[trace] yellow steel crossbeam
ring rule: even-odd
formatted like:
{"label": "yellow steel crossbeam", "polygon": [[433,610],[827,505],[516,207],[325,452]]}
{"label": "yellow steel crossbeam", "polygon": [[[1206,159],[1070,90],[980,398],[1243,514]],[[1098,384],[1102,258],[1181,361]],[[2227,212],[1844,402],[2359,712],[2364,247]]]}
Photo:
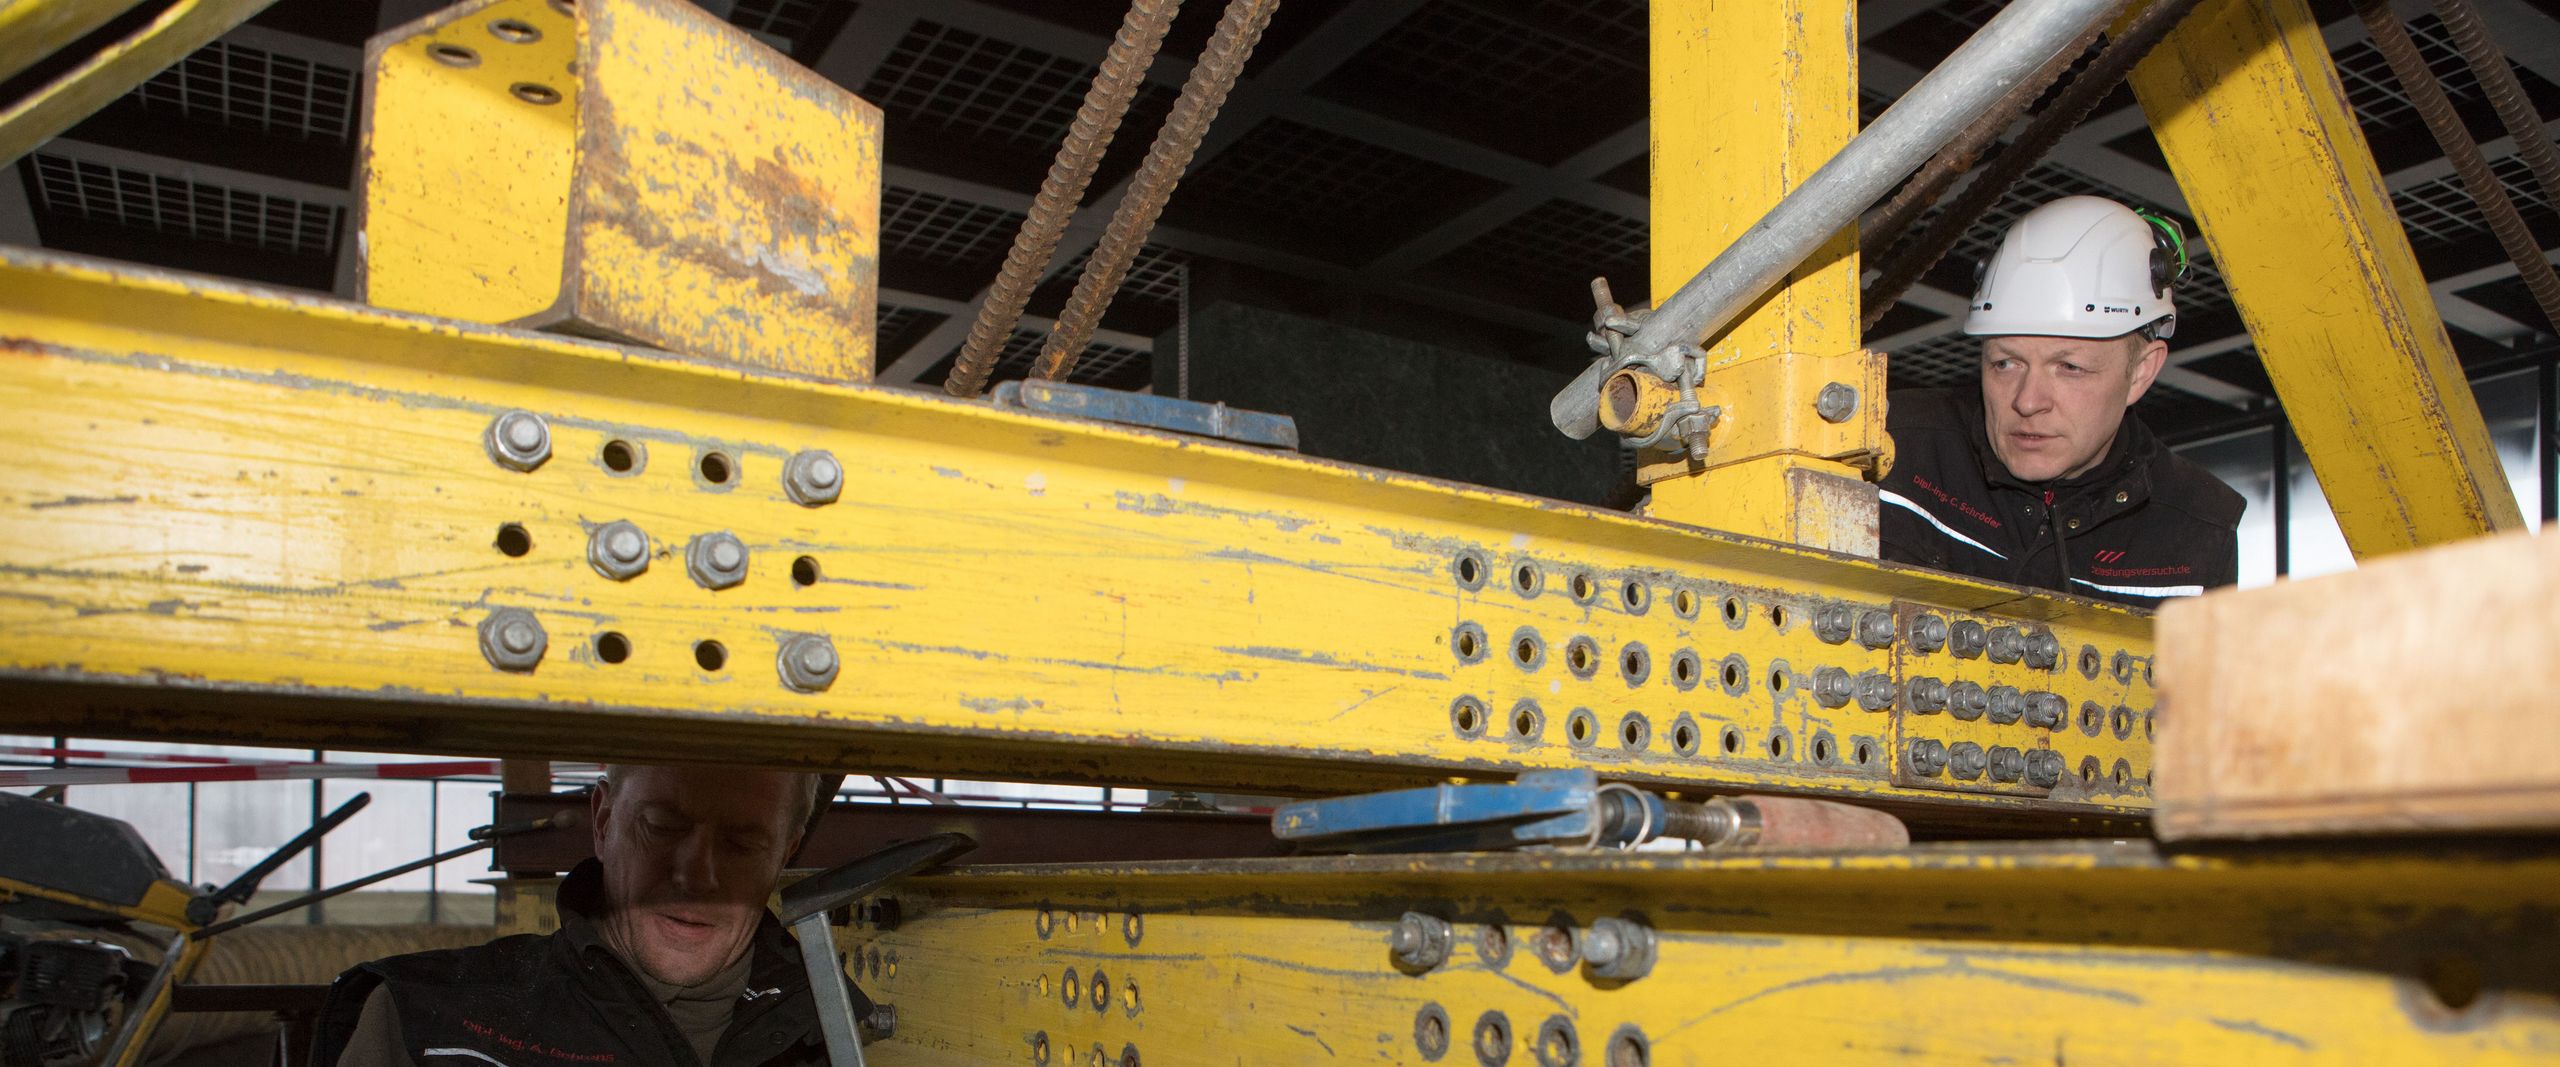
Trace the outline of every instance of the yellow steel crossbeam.
{"label": "yellow steel crossbeam", "polygon": [[140,0],[12,0],[0,4],[0,80],[12,78],[63,47],[93,31],[117,15],[137,5]]}
{"label": "yellow steel crossbeam", "polygon": [[[79,122],[149,78],[263,10],[275,0],[176,0],[129,36],[112,42],[18,101],[0,101],[0,162],[10,162]],[[103,20],[96,4],[67,4],[54,0],[21,0],[0,10],[0,33],[25,32],[25,38],[0,39],[0,69],[27,61],[26,52],[61,37],[63,31],[82,25],[92,29]],[[24,21],[13,25],[12,14]]]}
{"label": "yellow steel crossbeam", "polygon": [[2351,550],[2360,558],[2524,526],[2519,509],[2380,174],[2345,98],[2319,26],[2302,0],[2208,0],[2132,73],[2132,85],[2222,272]]}
{"label": "yellow steel crossbeam", "polygon": [[[897,1034],[869,1052],[880,1065],[1375,1062],[1489,1064],[2323,1064],[2544,1062],[2560,1044],[2560,932],[2549,911],[2560,859],[2551,847],[2163,857],[2146,844],[1924,846],[1885,855],[1722,858],[1537,854],[977,869],[909,880],[890,891],[896,924],[848,930],[849,971],[871,997],[898,1008]],[[1581,961],[1607,952],[1592,936],[1602,920],[1630,920],[1653,935],[1655,959],[1640,977],[1605,976]],[[1451,924],[1445,962],[1395,958],[1391,937],[1408,910]]]}
{"label": "yellow steel crossbeam", "polygon": [[[36,253],[0,252],[0,395],[8,463],[0,481],[0,730],[537,756],[723,760],[1301,793],[1568,766],[1678,787],[1807,791],[2036,818],[2148,810],[2149,618],[2115,608],[1526,497],[1258,450],[877,389],[709,366],[665,353],[452,322]],[[1912,741],[2056,753],[2069,772],[2056,784],[1915,772],[1896,756]],[[548,640],[533,670],[496,670],[477,633],[501,609],[529,610]],[[549,420],[549,459],[527,473],[493,463],[485,437],[499,414],[521,410]],[[776,654],[796,634],[830,640],[843,670],[823,693],[786,688]],[[748,549],[746,580],[717,592],[688,577],[686,546],[725,530]],[[618,582],[589,563],[590,535],[620,519],[651,539],[647,572]],[[804,508],[783,491],[785,460],[820,448],[842,465],[841,500]],[[1893,696],[1923,679],[1941,683],[1952,711],[1867,710],[1839,687],[1868,681]],[[2020,720],[2040,700],[2060,721]]]}

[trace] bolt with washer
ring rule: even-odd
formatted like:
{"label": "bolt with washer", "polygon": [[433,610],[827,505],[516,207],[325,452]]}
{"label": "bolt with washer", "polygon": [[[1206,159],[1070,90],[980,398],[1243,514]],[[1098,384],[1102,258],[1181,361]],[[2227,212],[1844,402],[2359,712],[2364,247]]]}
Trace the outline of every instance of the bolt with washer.
{"label": "bolt with washer", "polygon": [[780,643],[777,658],[777,669],[783,683],[790,689],[800,692],[816,692],[826,690],[836,678],[840,669],[839,656],[830,639],[821,634],[796,634],[785,637]]}
{"label": "bolt with washer", "polygon": [[627,580],[637,577],[648,569],[650,558],[650,541],[644,531],[634,523],[627,520],[616,520],[597,527],[591,534],[587,556],[594,569],[605,577],[616,580]]}
{"label": "bolt with washer", "polygon": [[2008,746],[1994,746],[1987,753],[1989,775],[1996,782],[2013,783],[2019,781],[2024,775],[2026,768],[2026,760],[2021,750]]}
{"label": "bolt with washer", "polygon": [[1941,741],[1926,738],[1910,741],[1906,748],[1906,762],[1913,773],[1922,777],[1935,777],[1943,773],[1948,758],[1945,746]]}
{"label": "bolt with washer", "polygon": [[1896,687],[1890,676],[1878,671],[1868,671],[1859,676],[1856,682],[1857,700],[1861,707],[1870,712],[1884,712],[1892,709],[1896,701]]}
{"label": "bolt with washer", "polygon": [[2026,777],[2029,784],[2037,788],[2050,789],[2059,784],[2064,768],[2064,761],[2061,755],[2048,749],[2037,749],[2027,754]]}
{"label": "bolt with washer", "polygon": [[2028,638],[2024,654],[2025,663],[2031,668],[2039,670],[2052,670],[2058,665],[2061,648],[2059,640],[2049,631],[2038,631]]}
{"label": "bolt with washer", "polygon": [[1949,713],[1955,718],[1962,721],[1973,721],[1982,718],[1988,709],[1988,695],[1978,683],[1967,681],[1959,681],[1949,685],[1947,695]]}
{"label": "bolt with washer", "polygon": [[831,451],[809,450],[797,453],[786,462],[783,475],[786,492],[793,501],[805,507],[816,507],[835,502],[843,489],[844,472],[841,464]]}
{"label": "bolt with washer", "polygon": [[2025,643],[2024,635],[2014,627],[2002,626],[1993,629],[1989,632],[1986,645],[1988,658],[1993,662],[2005,664],[2019,662],[2024,653]]}
{"label": "bolt with washer", "polygon": [[1950,746],[1947,752],[1947,768],[1952,775],[1960,780],[1971,781],[1980,777],[1987,768],[1988,756],[1977,742],[1965,741]]}
{"label": "bolt with washer", "polygon": [[492,610],[478,625],[478,639],[485,658],[495,669],[530,673],[539,663],[547,650],[547,634],[532,612],[521,608],[501,607]]}
{"label": "bolt with washer", "polygon": [[1944,710],[1948,703],[1948,692],[1946,682],[1930,677],[1920,677],[1909,681],[1908,692],[1912,712],[1920,714],[1933,714]]}
{"label": "bolt with washer", "polygon": [[2024,716],[2026,724],[2035,728],[2054,729],[2060,726],[2067,711],[2067,700],[2055,692],[2037,692],[2027,695]]}
{"label": "bolt with washer", "polygon": [[1851,608],[1844,604],[1827,604],[1816,610],[1811,627],[1818,639],[1828,644],[1838,644],[1850,639],[1854,626],[1854,614]]}
{"label": "bolt with washer", "polygon": [[1897,627],[1890,611],[1868,611],[1860,616],[1857,624],[1856,635],[1860,644],[1871,649],[1884,649],[1890,647],[1896,639]]}
{"label": "bolt with washer", "polygon": [[1924,614],[1914,617],[1909,628],[1909,640],[1913,649],[1921,653],[1934,653],[1945,647],[1948,639],[1948,627],[1946,621],[1940,616]]}
{"label": "bolt with washer", "polygon": [[1855,688],[1850,676],[1844,669],[1836,666],[1823,666],[1816,671],[1812,687],[1815,698],[1823,707],[1836,708],[1845,706],[1855,696]]}
{"label": "bolt with washer", "polygon": [[1593,977],[1606,980],[1632,981],[1649,974],[1657,958],[1655,933],[1642,924],[1621,918],[1602,918],[1594,921],[1583,939],[1582,952],[1583,961]]}
{"label": "bolt with washer", "polygon": [[707,589],[717,590],[737,586],[743,582],[748,571],[749,554],[745,544],[726,530],[698,536],[688,543],[686,552],[687,572],[700,585]]}
{"label": "bolt with washer", "polygon": [[1400,919],[1391,936],[1390,946],[1397,967],[1412,973],[1421,973],[1437,967],[1448,960],[1453,939],[1452,927],[1448,921],[1418,912],[1407,912]]}
{"label": "bolt with washer", "polygon": [[1990,721],[1999,725],[2010,725],[2019,722],[2024,709],[2024,695],[2014,687],[2003,685],[1996,685],[1989,688],[1986,700],[1986,712]]}
{"label": "bolt with washer", "polygon": [[1816,403],[1817,414],[1827,422],[1840,423],[1848,419],[1855,413],[1858,402],[1858,394],[1856,389],[1844,383],[1833,382],[1825,385],[1819,392]]}
{"label": "bolt with washer", "polygon": [[542,417],[529,411],[511,410],[494,418],[484,433],[484,443],[491,458],[501,466],[517,471],[528,472],[537,468],[549,459],[552,451],[550,434],[547,423]]}

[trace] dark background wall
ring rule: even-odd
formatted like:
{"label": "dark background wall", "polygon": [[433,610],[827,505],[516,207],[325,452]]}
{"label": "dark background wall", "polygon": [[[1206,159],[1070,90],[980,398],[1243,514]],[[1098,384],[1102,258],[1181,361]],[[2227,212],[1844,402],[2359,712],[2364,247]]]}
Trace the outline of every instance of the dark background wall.
{"label": "dark background wall", "polygon": [[[1578,443],[1559,434],[1547,420],[1547,400],[1569,380],[1553,371],[1300,315],[1222,300],[1195,308],[1191,317],[1189,398],[1290,415],[1298,424],[1304,454],[1585,503],[1606,504],[1623,495],[1618,450],[1605,434]],[[1167,330],[1155,342],[1155,392],[1162,397],[1177,395],[1176,334]]]}

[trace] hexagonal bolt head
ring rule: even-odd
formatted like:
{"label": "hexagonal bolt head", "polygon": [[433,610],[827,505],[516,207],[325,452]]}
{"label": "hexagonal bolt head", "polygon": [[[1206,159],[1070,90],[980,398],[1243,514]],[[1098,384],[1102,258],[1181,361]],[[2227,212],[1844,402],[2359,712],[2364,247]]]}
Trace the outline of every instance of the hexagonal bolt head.
{"label": "hexagonal bolt head", "polygon": [[2018,723],[2023,713],[2025,697],[2018,689],[2004,685],[1995,685],[1989,689],[1986,701],[1986,714],[1994,724],[2007,725]]}
{"label": "hexagonal bolt head", "polygon": [[1971,781],[1980,777],[1987,768],[1988,756],[1976,742],[1964,741],[1950,746],[1947,753],[1947,768],[1952,775],[1960,780]]}
{"label": "hexagonal bolt head", "polygon": [[1980,623],[1970,620],[1959,620],[1952,624],[1950,631],[1949,648],[1952,654],[1960,658],[1972,658],[1982,654],[1987,640],[1986,630]]}
{"label": "hexagonal bolt head", "polygon": [[1838,644],[1847,641],[1852,633],[1854,622],[1854,613],[1849,606],[1841,604],[1829,604],[1821,607],[1814,614],[1812,628],[1816,636],[1825,643]]}
{"label": "hexagonal bolt head", "polygon": [[1937,678],[1921,677],[1912,680],[1908,686],[1911,711],[1920,714],[1933,714],[1944,710],[1948,702],[1947,685]]}
{"label": "hexagonal bolt head", "polygon": [[1906,764],[1913,774],[1923,777],[1935,777],[1944,772],[1947,761],[1947,752],[1943,743],[1933,739],[1919,739],[1910,742],[1906,747]]}
{"label": "hexagonal bolt head", "polygon": [[1649,975],[1658,957],[1655,933],[1642,924],[1620,918],[1602,918],[1594,921],[1583,939],[1583,960],[1592,977],[1605,980],[1630,981]]}
{"label": "hexagonal bolt head", "polygon": [[1815,671],[1812,687],[1813,696],[1823,707],[1836,708],[1844,706],[1853,698],[1855,690],[1851,678],[1844,669],[1836,666],[1824,666]]}
{"label": "hexagonal bolt head", "polygon": [[1848,419],[1855,413],[1858,402],[1858,393],[1856,389],[1843,383],[1827,383],[1819,392],[1815,406],[1818,415],[1827,422],[1840,423]]}
{"label": "hexagonal bolt head", "polygon": [[2014,627],[2002,626],[1989,631],[1986,648],[1989,659],[1993,662],[2005,664],[2019,662],[2023,655],[2025,646],[2025,636]]}
{"label": "hexagonal bolt head", "polygon": [[733,587],[742,583],[747,575],[749,555],[746,545],[726,530],[694,537],[688,544],[686,551],[687,572],[703,588],[716,590]]}
{"label": "hexagonal bolt head", "polygon": [[1988,698],[1984,689],[1977,683],[1962,681],[1950,684],[1947,691],[1948,711],[1956,720],[1973,721],[1982,718],[1988,709]]}
{"label": "hexagonal bolt head", "polygon": [[780,643],[777,655],[777,670],[785,686],[798,692],[818,692],[827,689],[837,677],[841,666],[839,656],[830,639],[820,634],[795,634],[785,637]]}
{"label": "hexagonal bolt head", "polygon": [[1448,960],[1453,938],[1451,924],[1445,920],[1418,912],[1407,912],[1400,919],[1391,936],[1390,946],[1396,965],[1401,969],[1417,974],[1435,968]]}
{"label": "hexagonal bolt head", "polygon": [[2031,727],[2049,729],[2059,728],[2067,711],[2068,705],[2066,700],[2058,694],[2050,692],[2036,692],[2026,696],[2023,720]]}
{"label": "hexagonal bolt head", "polygon": [[844,472],[841,464],[831,451],[810,450],[797,453],[786,462],[783,475],[786,492],[793,501],[807,507],[817,507],[837,501],[843,488]]}
{"label": "hexagonal bolt head", "polygon": [[1988,751],[1988,769],[1990,777],[1997,782],[2012,783],[2020,781],[2024,775],[2026,767],[2025,755],[2018,749],[2007,746],[1996,746]]}
{"label": "hexagonal bolt head", "polygon": [[1922,614],[1914,617],[1909,628],[1909,640],[1912,648],[1919,653],[1934,653],[1945,647],[1948,639],[1948,625],[1943,618],[1933,615]]}
{"label": "hexagonal bolt head", "polygon": [[2061,755],[2048,749],[2038,749],[2027,753],[2025,775],[2027,782],[2036,788],[2050,789],[2058,785],[2065,768],[2065,762]]}
{"label": "hexagonal bolt head", "polygon": [[1859,616],[1856,627],[1856,636],[1860,644],[1871,649],[1884,649],[1890,647],[1897,638],[1897,626],[1890,612],[1884,611],[1869,611]]}
{"label": "hexagonal bolt head", "polygon": [[616,580],[628,580],[646,572],[650,563],[651,545],[648,536],[634,523],[627,520],[616,520],[597,527],[591,534],[587,557],[594,569],[605,577]]}
{"label": "hexagonal bolt head", "polygon": [[1859,676],[1856,682],[1857,699],[1861,707],[1872,712],[1890,711],[1896,700],[1896,687],[1891,677],[1881,672],[1869,671]]}
{"label": "hexagonal bolt head", "polygon": [[862,1019],[859,1024],[865,1036],[878,1040],[894,1037],[897,1026],[897,1011],[894,1005],[883,1003],[875,1005],[869,1016]]}
{"label": "hexagonal bolt head", "polygon": [[2024,653],[2024,661],[2029,667],[2039,670],[2052,670],[2057,666],[2061,652],[2061,643],[2050,631],[2039,631],[2028,637]]}
{"label": "hexagonal bolt head", "polygon": [[547,634],[532,612],[522,608],[503,607],[492,610],[478,625],[478,640],[484,656],[493,667],[508,671],[529,672],[539,664],[547,650]]}
{"label": "hexagonal bolt head", "polygon": [[494,418],[484,433],[484,443],[492,459],[503,467],[519,471],[532,471],[547,461],[552,451],[550,434],[547,423],[541,416],[527,411],[516,410],[503,413]]}

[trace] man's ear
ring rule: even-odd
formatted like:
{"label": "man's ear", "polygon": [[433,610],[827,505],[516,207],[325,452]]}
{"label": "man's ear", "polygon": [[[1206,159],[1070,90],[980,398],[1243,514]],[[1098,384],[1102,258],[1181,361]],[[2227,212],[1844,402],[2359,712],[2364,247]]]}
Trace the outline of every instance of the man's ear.
{"label": "man's ear", "polygon": [[609,779],[599,779],[589,792],[590,811],[589,826],[591,833],[591,850],[601,855],[601,846],[607,835],[607,824],[612,808],[611,785]]}
{"label": "man's ear", "polygon": [[2125,403],[2129,407],[2139,400],[2148,390],[2164,367],[2168,348],[2165,341],[2157,339],[2145,339],[2134,355]]}

